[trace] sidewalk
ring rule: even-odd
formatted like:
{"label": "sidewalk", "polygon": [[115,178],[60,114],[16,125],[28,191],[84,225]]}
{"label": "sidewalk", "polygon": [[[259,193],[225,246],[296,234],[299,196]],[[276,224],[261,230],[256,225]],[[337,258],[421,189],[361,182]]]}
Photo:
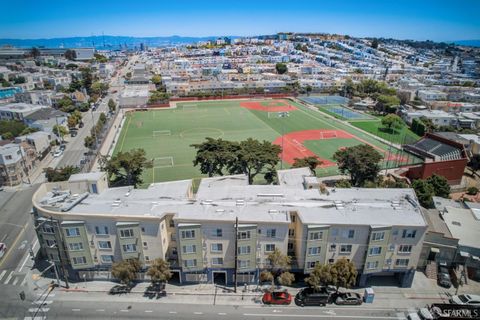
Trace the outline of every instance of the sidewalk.
{"label": "sidewalk", "polygon": [[116,141],[118,141],[118,137],[120,136],[121,130],[123,126],[125,117],[123,109],[119,108],[115,115],[115,118],[112,123],[107,134],[104,139],[98,152],[98,156],[96,157],[94,162],[90,171],[99,171],[99,160],[101,155],[111,155]]}

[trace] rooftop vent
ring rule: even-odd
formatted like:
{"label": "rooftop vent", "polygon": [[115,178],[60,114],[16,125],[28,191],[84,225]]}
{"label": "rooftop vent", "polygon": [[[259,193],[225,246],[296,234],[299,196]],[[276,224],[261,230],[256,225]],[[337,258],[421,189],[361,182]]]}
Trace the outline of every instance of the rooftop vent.
{"label": "rooftop vent", "polygon": [[220,213],[226,212],[225,211],[225,209],[216,209],[215,212]]}
{"label": "rooftop vent", "polygon": [[211,200],[203,200],[202,203],[202,205],[209,205],[213,204],[213,201]]}
{"label": "rooftop vent", "polygon": [[457,221],[452,221],[452,224],[457,226],[461,226],[461,223]]}
{"label": "rooftop vent", "polygon": [[279,211],[275,209],[270,209],[268,212],[271,214],[275,214],[279,213]]}

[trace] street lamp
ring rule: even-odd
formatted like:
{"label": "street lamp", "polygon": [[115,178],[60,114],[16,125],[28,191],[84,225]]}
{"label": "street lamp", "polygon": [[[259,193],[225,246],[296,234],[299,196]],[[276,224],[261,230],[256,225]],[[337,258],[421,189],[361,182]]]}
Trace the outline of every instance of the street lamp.
{"label": "street lamp", "polygon": [[[282,149],[281,164],[281,170],[283,169],[283,165],[284,147],[284,143],[285,125],[283,120],[282,122],[282,140],[281,145]],[[289,117],[289,112],[285,111],[281,112],[278,112],[278,117],[280,118],[284,118]]]}

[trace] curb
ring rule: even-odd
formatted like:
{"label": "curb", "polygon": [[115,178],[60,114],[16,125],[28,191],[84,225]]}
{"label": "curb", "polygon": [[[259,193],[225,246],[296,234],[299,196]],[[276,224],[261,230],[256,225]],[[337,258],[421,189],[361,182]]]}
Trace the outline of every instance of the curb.
{"label": "curb", "polygon": [[[66,289],[64,288],[59,290],[63,292],[80,293],[87,293],[91,292],[104,293],[108,294],[109,290],[105,290],[85,289],[81,288],[75,289]],[[173,296],[178,295],[183,295],[190,296],[194,295],[211,296],[215,296],[216,293],[197,292],[167,292],[167,295]],[[245,294],[237,293],[222,293],[224,292],[216,294],[218,296],[224,296],[233,297],[238,296],[239,298],[244,297],[257,297],[261,295],[261,293],[257,294],[251,293],[243,293]],[[144,294],[144,291],[132,291],[127,294]]]}

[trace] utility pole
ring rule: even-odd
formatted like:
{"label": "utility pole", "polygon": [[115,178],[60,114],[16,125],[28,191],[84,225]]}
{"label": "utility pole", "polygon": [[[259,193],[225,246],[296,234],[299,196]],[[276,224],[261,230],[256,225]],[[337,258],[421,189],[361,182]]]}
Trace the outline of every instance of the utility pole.
{"label": "utility pole", "polygon": [[58,224],[58,221],[54,225],[53,219],[53,217],[50,217],[50,219],[52,224],[53,225],[51,226],[56,225],[60,241],[57,244],[57,250],[61,266],[62,272],[64,278],[65,284],[65,286],[68,290],[69,287],[68,280],[68,278],[64,262],[60,249],[60,245],[64,246],[63,245],[63,239],[60,228]]}
{"label": "utility pole", "polygon": [[234,291],[236,294],[237,290],[237,286],[238,270],[238,217],[237,215],[235,222],[235,264],[234,287]]}

